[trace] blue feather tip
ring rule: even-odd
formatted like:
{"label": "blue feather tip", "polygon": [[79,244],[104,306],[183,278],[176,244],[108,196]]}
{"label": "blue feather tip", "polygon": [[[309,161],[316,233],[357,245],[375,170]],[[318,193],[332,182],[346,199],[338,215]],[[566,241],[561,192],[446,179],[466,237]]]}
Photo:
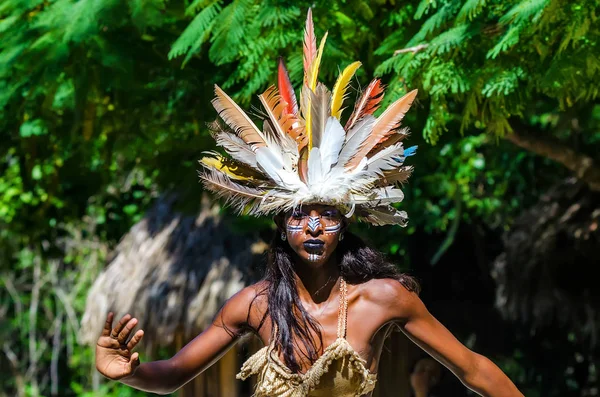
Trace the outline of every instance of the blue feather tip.
{"label": "blue feather tip", "polygon": [[415,154],[418,147],[419,146],[415,145],[405,149],[404,152],[404,156],[406,157],[411,156]]}

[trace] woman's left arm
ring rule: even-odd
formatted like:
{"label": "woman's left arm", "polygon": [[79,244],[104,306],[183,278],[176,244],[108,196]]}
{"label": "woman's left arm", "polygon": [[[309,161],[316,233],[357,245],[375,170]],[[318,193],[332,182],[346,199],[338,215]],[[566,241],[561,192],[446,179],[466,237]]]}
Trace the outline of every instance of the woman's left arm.
{"label": "woman's left arm", "polygon": [[436,319],[429,312],[417,294],[410,292],[397,281],[386,285],[383,289],[388,290],[384,299],[388,302],[390,319],[399,322],[403,331],[410,339],[454,373],[464,385],[483,396],[498,397],[524,396],[506,375],[490,360],[485,357],[470,350],[459,341]]}

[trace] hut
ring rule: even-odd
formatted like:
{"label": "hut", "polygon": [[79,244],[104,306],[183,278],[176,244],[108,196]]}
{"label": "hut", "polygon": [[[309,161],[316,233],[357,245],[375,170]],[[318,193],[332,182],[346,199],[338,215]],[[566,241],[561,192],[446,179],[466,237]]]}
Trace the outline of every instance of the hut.
{"label": "hut", "polygon": [[[96,280],[89,293],[82,322],[81,342],[94,345],[103,326],[106,313],[112,310],[117,317],[130,313],[139,319],[139,326],[145,330],[145,336],[141,347],[150,358],[162,347],[174,352],[205,329],[224,302],[232,295],[261,276],[260,271],[267,245],[256,231],[236,231],[234,220],[221,213],[221,208],[204,197],[198,214],[191,216],[177,211],[180,198],[175,193],[158,198],[156,205],[121,239],[105,269]],[[254,388],[253,383],[236,381],[235,376],[245,358],[261,346],[257,338],[250,338],[232,349],[214,365],[179,391],[181,397],[212,397],[249,396]],[[379,381],[374,396],[408,395],[410,364],[420,352],[401,332],[395,332],[386,343],[382,357]]]}
{"label": "hut", "polygon": [[[213,204],[205,197],[197,214],[192,216],[176,211],[182,200],[174,193],[159,198],[153,208],[122,239],[116,248],[105,269],[96,280],[89,293],[82,322],[81,339],[83,343],[94,344],[101,330],[106,312],[113,310],[117,317],[130,313],[139,319],[139,326],[146,332],[142,347],[147,355],[152,356],[161,348],[177,350],[207,327],[222,304],[232,295],[256,279],[267,246],[257,233],[235,233],[228,218],[222,216],[219,206]],[[241,383],[235,381],[235,374],[239,367],[238,358],[241,349],[232,349],[215,365],[184,388],[180,394],[184,396],[238,396]]]}

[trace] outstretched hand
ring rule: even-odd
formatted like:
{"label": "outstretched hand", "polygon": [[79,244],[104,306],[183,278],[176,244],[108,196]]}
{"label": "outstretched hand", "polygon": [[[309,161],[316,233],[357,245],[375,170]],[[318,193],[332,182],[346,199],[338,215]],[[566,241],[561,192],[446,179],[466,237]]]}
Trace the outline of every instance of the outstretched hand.
{"label": "outstretched hand", "polygon": [[97,342],[96,349],[96,367],[99,372],[106,377],[113,380],[118,380],[133,375],[135,371],[140,364],[139,353],[133,353],[133,350],[143,337],[144,332],[140,329],[130,338],[133,330],[139,321],[135,318],[133,318],[128,314],[122,317],[118,324],[112,329],[113,317],[113,312],[107,314],[106,322],[102,333]]}

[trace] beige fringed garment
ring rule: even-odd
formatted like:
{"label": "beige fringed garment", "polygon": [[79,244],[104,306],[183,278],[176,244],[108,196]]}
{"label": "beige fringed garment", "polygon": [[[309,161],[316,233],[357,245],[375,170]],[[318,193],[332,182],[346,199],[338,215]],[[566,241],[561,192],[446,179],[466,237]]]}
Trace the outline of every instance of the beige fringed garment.
{"label": "beige fringed garment", "polygon": [[371,374],[366,367],[366,363],[352,347],[345,338],[346,333],[347,301],[346,295],[347,287],[345,280],[341,279],[340,286],[340,303],[337,339],[327,347],[319,358],[306,373],[292,373],[286,365],[280,360],[272,342],[250,357],[243,365],[237,378],[244,380],[253,375],[259,375],[254,397],[303,397],[308,396],[312,397],[325,396],[350,397],[361,396],[370,392],[374,389],[376,381],[376,374]]}

